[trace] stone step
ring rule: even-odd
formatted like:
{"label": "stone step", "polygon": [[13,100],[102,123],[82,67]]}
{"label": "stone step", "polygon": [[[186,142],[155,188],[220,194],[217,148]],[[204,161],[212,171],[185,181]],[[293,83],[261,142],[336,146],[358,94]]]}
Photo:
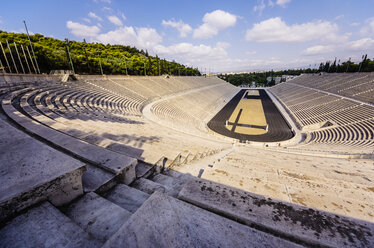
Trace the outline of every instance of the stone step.
{"label": "stone step", "polygon": [[170,196],[176,197],[179,195],[178,194],[183,187],[184,186],[184,182],[176,178],[162,174],[156,174],[149,178],[151,180],[154,182],[155,182],[164,186],[166,190],[165,193]]}
{"label": "stone step", "polygon": [[178,179],[180,181],[185,182],[189,181],[192,176],[191,174],[187,173],[182,173],[175,170],[169,169],[170,170],[166,170],[162,172],[162,174]]}
{"label": "stone step", "polygon": [[89,192],[78,200],[68,206],[66,210],[64,211],[66,215],[76,223],[84,230],[100,241],[104,242],[108,239],[130,218],[131,214],[130,212],[109,201],[93,192]]}
{"label": "stone step", "polygon": [[148,194],[151,194],[155,192],[156,191],[163,193],[166,191],[165,187],[162,185],[158,183],[152,181],[148,179],[143,178],[139,178],[131,184],[131,187],[135,188],[144,192]]}
{"label": "stone step", "polygon": [[313,246],[344,247],[374,247],[374,224],[369,222],[362,221],[317,210],[289,203],[278,201],[231,187],[206,180],[198,178],[192,178],[184,187],[179,194],[178,198],[185,201],[208,210],[235,220],[250,226],[254,226],[289,239]]}
{"label": "stone step", "polygon": [[85,167],[83,163],[44,144],[33,138],[9,124],[0,118],[0,180],[1,184],[0,191],[0,221],[38,202],[46,200],[50,201],[55,205],[62,205],[69,202],[83,193],[82,186],[82,175],[85,171]]}
{"label": "stone step", "polygon": [[128,186],[124,184],[118,184],[118,185],[104,195],[105,198],[123,208],[132,213],[133,213],[149,198],[149,194],[146,193],[134,188]]}
{"label": "stone step", "polygon": [[4,227],[0,229],[0,246],[3,247],[55,247],[75,247],[79,248],[84,247],[99,247],[103,244],[92,237],[76,224],[47,201],[39,206],[30,209],[23,214],[16,217],[9,222],[5,223]]}
{"label": "stone step", "polygon": [[142,161],[138,161],[138,162],[135,168],[136,172],[136,177],[139,178],[144,177],[142,178],[147,178],[152,174],[154,173],[155,169],[155,165],[153,165],[146,163]]}
{"label": "stone step", "polygon": [[251,228],[228,219],[212,213],[156,191],[104,245],[105,248],[110,247],[301,247],[291,242]]}
{"label": "stone step", "polygon": [[83,174],[82,178],[83,188],[84,192],[104,192],[111,188],[112,187],[117,184],[116,175],[100,168],[89,164],[85,164],[87,169]]}

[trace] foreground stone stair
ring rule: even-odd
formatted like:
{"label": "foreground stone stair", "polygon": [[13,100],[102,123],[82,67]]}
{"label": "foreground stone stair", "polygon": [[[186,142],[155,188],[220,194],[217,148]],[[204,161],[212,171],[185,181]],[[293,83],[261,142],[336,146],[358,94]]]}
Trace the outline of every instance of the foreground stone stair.
{"label": "foreground stone stair", "polygon": [[89,248],[94,247],[100,247],[101,243],[96,240],[87,233],[70,219],[49,203],[45,202],[39,206],[33,208],[11,220],[6,226],[0,229],[0,247],[48,247],[52,248],[57,247],[74,247],[78,248],[85,247]]}
{"label": "foreground stone stair", "polygon": [[102,247],[199,247],[203,246],[210,247],[299,247],[299,245],[293,243],[276,237],[230,220],[176,199],[156,191]]}
{"label": "foreground stone stair", "polygon": [[87,170],[83,173],[82,178],[82,180],[84,192],[89,192],[96,191],[94,192],[104,191],[112,187],[117,183],[116,176],[116,175],[107,171],[97,167],[90,164],[86,164],[86,166]]}
{"label": "foreground stone stair", "polygon": [[140,178],[130,185],[133,187],[146,193],[151,194],[155,192],[155,191],[163,193],[165,193],[166,190],[164,186],[163,185],[150,180],[145,178]]}
{"label": "foreground stone stair", "polygon": [[90,192],[85,195],[78,200],[68,206],[68,208],[64,211],[67,216],[71,219],[83,229],[101,242],[105,242],[109,238],[128,220],[131,215],[132,214],[128,211],[94,193],[95,192]]}
{"label": "foreground stone stair", "polygon": [[150,180],[154,182],[164,186],[165,190],[165,193],[170,196],[175,197],[177,196],[179,192],[183,187],[184,186],[184,182],[176,178],[159,173],[151,177],[150,176]]}
{"label": "foreground stone stair", "polygon": [[48,200],[57,206],[65,204],[72,200],[83,193],[82,186],[82,175],[85,170],[85,164],[62,153],[29,136],[11,125],[0,119],[0,180],[1,184],[0,189],[0,222],[37,203],[41,201]]}
{"label": "foreground stone stair", "polygon": [[124,184],[120,184],[114,187],[114,188],[104,195],[105,198],[123,208],[132,213],[133,213],[149,198],[149,194],[128,186]]}

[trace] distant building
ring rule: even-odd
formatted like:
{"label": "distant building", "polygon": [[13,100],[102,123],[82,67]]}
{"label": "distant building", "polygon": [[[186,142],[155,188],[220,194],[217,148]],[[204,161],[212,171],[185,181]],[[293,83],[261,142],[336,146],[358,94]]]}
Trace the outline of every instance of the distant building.
{"label": "distant building", "polygon": [[282,78],[283,77],[267,77],[267,82],[270,83],[273,79],[275,82],[275,84],[279,84],[281,82]]}
{"label": "distant building", "polygon": [[285,82],[298,76],[292,75],[281,75],[283,76],[271,77],[267,77],[267,81],[268,83],[272,81],[273,79],[275,82],[275,84],[278,84],[282,82]]}
{"label": "distant building", "polygon": [[298,76],[292,75],[282,75],[282,82],[285,82]]}

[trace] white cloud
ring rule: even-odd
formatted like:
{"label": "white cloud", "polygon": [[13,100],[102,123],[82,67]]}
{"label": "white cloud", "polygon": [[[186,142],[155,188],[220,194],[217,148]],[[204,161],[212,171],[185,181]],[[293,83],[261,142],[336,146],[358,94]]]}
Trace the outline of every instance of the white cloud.
{"label": "white cloud", "polygon": [[95,41],[104,43],[126,45],[134,46],[140,49],[149,49],[157,45],[162,41],[162,37],[158,34],[156,30],[151,28],[136,28],[124,26],[108,32],[106,33],[100,34],[93,40]]}
{"label": "white cloud", "polygon": [[121,20],[116,16],[109,16],[107,17],[109,21],[113,24],[117,26],[123,26],[123,24]]}
{"label": "white cloud", "polygon": [[106,6],[101,9],[104,11],[112,12],[114,10],[111,8]]}
{"label": "white cloud", "polygon": [[287,3],[291,2],[291,0],[276,0],[275,2],[272,0],[268,0],[268,4],[266,6],[265,0],[257,0],[257,2],[258,4],[253,7],[253,11],[259,13],[259,15],[262,15],[262,13],[267,6],[271,7],[275,7],[273,6],[278,5],[284,8],[285,8]]}
{"label": "white cloud", "polygon": [[106,3],[110,4],[111,2],[111,0],[92,0],[97,3],[100,2]]}
{"label": "white cloud", "polygon": [[[261,15],[263,11],[266,7],[265,1],[264,0],[260,0],[260,1],[257,6],[256,4],[253,9],[254,12],[259,12],[259,15]],[[269,1],[269,6],[273,6],[275,4],[271,1]]]}
{"label": "white cloud", "polygon": [[93,12],[89,12],[88,15],[90,17],[99,21],[102,21],[102,18],[98,16],[94,13]]}
{"label": "white cloud", "polygon": [[218,71],[232,67],[234,65],[233,60],[229,59],[227,52],[223,46],[222,48],[223,43],[219,44],[215,46],[206,45],[202,44],[196,45],[189,43],[179,43],[169,46],[159,45],[155,47],[154,52],[158,54],[159,56],[168,58],[169,59],[174,59],[179,62],[191,66],[202,68],[206,68],[211,71]]}
{"label": "white cloud", "polygon": [[67,28],[71,30],[69,31],[74,35],[78,37],[83,38],[93,37],[99,34],[100,30],[101,29],[97,26],[89,26],[82,24],[76,22],[68,21],[66,25]]}
{"label": "white cloud", "polygon": [[248,51],[247,50],[246,55],[254,55],[258,52],[254,51]]}
{"label": "white cloud", "polygon": [[364,38],[359,40],[349,42],[346,47],[352,50],[363,51],[374,50],[374,39],[368,38]]}
{"label": "white cloud", "polygon": [[280,6],[285,7],[286,4],[292,1],[290,0],[277,0],[276,3],[276,4]]}
{"label": "white cloud", "polygon": [[276,17],[254,24],[252,28],[247,30],[246,35],[246,41],[267,42],[304,42],[314,40],[324,40],[332,42],[340,42],[346,40],[348,35],[340,36],[338,34],[338,25],[325,21],[319,20],[317,21],[300,24],[287,25],[280,17]]}
{"label": "white cloud", "polygon": [[121,13],[121,16],[124,21],[127,19],[125,15],[123,14],[125,13]]}
{"label": "white cloud", "polygon": [[[26,30],[24,28],[20,28],[15,30],[11,30],[8,32],[12,33],[15,33],[26,34]],[[30,35],[34,35],[35,33],[30,30],[28,30],[28,31]]]}
{"label": "white cloud", "polygon": [[365,53],[370,53],[374,51],[374,39],[370,38],[365,38],[357,40],[351,41],[347,41],[340,44],[326,45],[318,45],[310,47],[300,53],[302,55],[312,56],[319,55],[334,56],[338,55],[340,57],[353,57],[352,52],[356,55],[358,51]]}
{"label": "white cloud", "polygon": [[344,17],[343,13],[342,15],[336,16],[335,19],[336,20],[342,19]]}
{"label": "white cloud", "polygon": [[208,13],[205,14],[203,18],[203,24],[201,25],[196,29],[194,31],[193,37],[196,38],[200,38],[204,39],[209,38],[218,34],[219,31],[235,25],[236,24],[237,16],[234,15],[230,13],[220,10],[215,10],[215,11]]}
{"label": "white cloud", "polygon": [[225,49],[230,47],[232,45],[230,43],[226,42],[218,42],[216,43],[216,47],[217,47]]}
{"label": "white cloud", "polygon": [[361,34],[366,35],[373,35],[374,33],[374,17],[370,18],[365,21],[365,26],[360,30]]}
{"label": "white cloud", "polygon": [[165,56],[169,55],[187,59],[196,61],[200,61],[202,58],[213,57],[215,58],[225,56],[227,55],[227,52],[221,47],[214,47],[206,45],[201,44],[199,45],[194,45],[190,43],[180,43],[173,45],[169,46],[165,46],[159,45],[155,47],[155,52]]}
{"label": "white cloud", "polygon": [[304,55],[317,55],[326,54],[331,52],[335,50],[334,49],[332,46],[317,45],[308,48],[301,53]]}
{"label": "white cloud", "polygon": [[162,25],[167,26],[169,26],[177,29],[179,33],[180,37],[187,37],[187,36],[192,30],[191,26],[182,22],[181,20],[177,22],[175,20],[171,20],[167,21],[163,20],[162,23]]}
{"label": "white cloud", "polygon": [[122,26],[124,27],[119,27],[114,30],[91,37],[90,41],[104,43],[134,46],[140,49],[147,49],[150,54],[156,54],[160,57],[164,57],[170,60],[174,60],[191,66],[204,66],[208,68],[214,68],[218,70],[233,65],[232,61],[228,59],[228,55],[226,49],[231,45],[226,42],[219,42],[214,46],[201,44],[197,45],[189,43],[179,43],[168,46],[163,45],[161,36],[154,28],[136,28],[129,26]]}
{"label": "white cloud", "polygon": [[90,23],[91,23],[91,20],[88,18],[82,18],[85,22]]}
{"label": "white cloud", "polygon": [[358,22],[354,22],[350,24],[350,26],[355,27],[360,25],[360,23]]}

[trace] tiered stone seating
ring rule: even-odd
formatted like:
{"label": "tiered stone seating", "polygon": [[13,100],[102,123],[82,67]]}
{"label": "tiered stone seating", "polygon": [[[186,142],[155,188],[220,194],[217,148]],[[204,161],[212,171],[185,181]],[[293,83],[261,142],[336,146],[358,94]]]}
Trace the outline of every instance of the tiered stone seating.
{"label": "tiered stone seating", "polygon": [[[308,145],[302,147],[316,150],[331,149],[334,151],[365,153],[371,153],[374,143],[372,135],[374,128],[370,123],[374,120],[374,107],[370,105],[371,101],[365,101],[361,98],[355,97],[362,92],[371,91],[374,87],[374,78],[372,73],[355,73],[351,74],[341,74],[303,75],[293,80],[281,84],[269,89],[290,111],[301,127],[307,128],[320,123],[322,127],[327,121],[331,122],[335,126],[326,127],[321,130],[309,131]],[[355,101],[356,99],[364,102],[363,103]]]}
{"label": "tiered stone seating", "polygon": [[195,134],[206,133],[205,125],[214,114],[237,93],[238,89],[226,84],[223,84],[212,87],[208,87],[197,92],[193,91],[189,92],[170,98],[158,102],[151,107],[151,111],[156,119],[161,122],[176,129],[182,130],[185,132],[190,132]]}
{"label": "tiered stone seating", "polygon": [[[197,153],[203,150],[209,151],[221,148],[209,141],[203,141],[191,147],[187,142],[182,144],[173,139],[179,135],[172,135],[166,129],[162,132],[168,132],[168,141],[159,143],[159,138],[153,134],[160,133],[160,128],[143,118],[141,109],[154,98],[147,99],[143,96],[148,94],[141,82],[143,80],[153,85],[157,81],[160,86],[153,89],[159,93],[155,95],[173,95],[180,89],[179,85],[188,85],[182,77],[175,83],[179,87],[167,89],[163,82],[169,80],[171,86],[176,81],[172,78],[165,79],[161,77],[152,79],[144,78],[131,79],[138,85],[139,92],[121,87],[114,80],[126,81],[127,78],[121,80],[117,78],[104,80],[100,77],[86,79],[82,82],[74,82],[74,84],[51,84],[33,85],[30,92],[19,94],[15,93],[16,99],[22,99],[21,109],[35,120],[54,129],[86,142],[130,156],[154,164],[164,156],[171,161],[182,151],[188,150],[192,153]],[[147,125],[147,128],[141,129],[133,124]],[[184,138],[180,139],[190,139],[193,144],[195,138],[190,137]],[[204,84],[204,78],[202,82],[196,83],[197,87]],[[207,83],[212,85],[217,82],[211,80]],[[220,95],[216,95],[215,101],[219,100]],[[128,130],[124,136],[122,130]],[[191,83],[190,88],[195,86]],[[217,84],[222,84],[221,80]],[[176,147],[173,143],[177,143]]]}
{"label": "tiered stone seating", "polygon": [[316,74],[308,75],[303,75],[299,77],[292,80],[291,82],[295,84],[301,85],[339,95],[347,97],[368,103],[374,104],[374,98],[373,94],[369,98],[369,92],[373,93],[374,89],[374,73],[333,73],[329,74],[324,74],[320,75]]}
{"label": "tiered stone seating", "polygon": [[[19,208],[13,213],[23,212],[0,226],[0,246],[67,246],[71,247],[164,246],[212,246],[223,247],[256,245],[273,247],[326,246],[372,246],[374,242],[373,227],[370,217],[374,208],[370,202],[373,172],[362,164],[339,159],[339,165],[325,158],[296,157],[292,154],[251,148],[242,144],[235,145],[206,133],[202,126],[239,90],[213,77],[114,77],[82,76],[79,81],[64,83],[43,81],[36,83],[25,82],[1,88],[0,135],[1,150],[11,147],[12,153],[0,153],[1,175],[20,175],[19,184],[25,183],[27,190],[14,185],[3,188],[0,196],[19,188],[26,193],[22,195]],[[336,126],[329,129],[328,138],[319,137],[317,132],[311,132],[316,145],[342,142],[353,147],[367,146],[368,140],[363,139],[355,144],[342,136],[351,134],[357,141],[361,135],[373,138],[372,119],[346,123],[357,116],[346,117],[341,115],[341,111],[361,108],[369,117],[371,109],[356,103],[352,107],[338,97],[311,90],[302,106],[298,101],[303,99],[302,90],[300,86],[296,92],[290,92],[299,100],[287,99],[299,113],[317,114],[310,122],[328,117],[318,114],[318,109],[307,105],[319,97],[321,107],[341,101],[340,111],[330,110],[328,118],[336,118]],[[45,176],[50,161],[53,161],[52,172],[78,167],[79,175],[51,184],[51,177]],[[38,185],[38,201],[28,202],[28,196],[32,195],[23,179],[31,178],[39,182],[45,179],[50,183]],[[31,144],[29,154],[20,149],[24,143]],[[7,167],[14,156],[23,157]],[[179,173],[165,168],[175,168],[187,174]],[[145,113],[147,109],[154,118],[148,119]],[[348,219],[346,215],[370,221]],[[309,207],[322,209],[333,213],[326,213]],[[50,201],[36,205],[32,204],[46,200]],[[307,122],[309,116],[300,117]],[[76,193],[70,195],[67,188]],[[192,177],[203,177],[212,181]],[[23,161],[29,162],[23,167]]]}
{"label": "tiered stone seating", "polygon": [[315,149],[320,150],[326,149],[327,151],[333,149],[343,151],[347,153],[351,153],[353,151],[358,151],[362,153],[371,153],[374,148],[374,129],[373,131],[374,118],[362,121],[355,122],[351,124],[329,129],[327,129],[313,133],[313,137],[311,138],[311,142],[307,144],[307,147]]}

